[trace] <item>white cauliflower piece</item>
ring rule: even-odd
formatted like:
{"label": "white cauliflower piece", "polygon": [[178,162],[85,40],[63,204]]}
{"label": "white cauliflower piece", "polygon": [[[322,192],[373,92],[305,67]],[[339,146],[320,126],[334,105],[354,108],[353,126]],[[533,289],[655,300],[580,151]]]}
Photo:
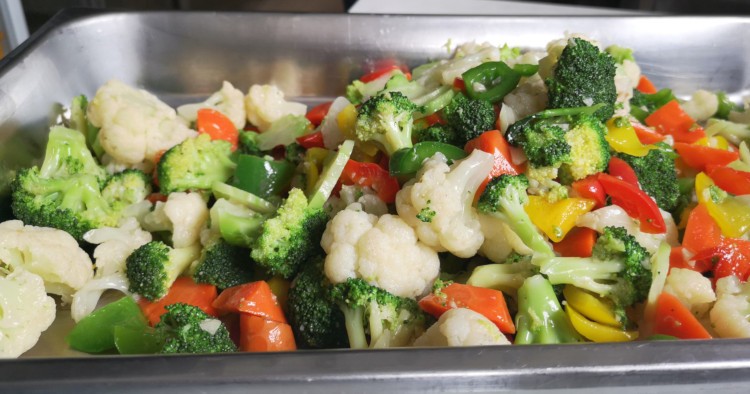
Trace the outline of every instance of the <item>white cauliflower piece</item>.
{"label": "white cauliflower piece", "polygon": [[17,268],[6,276],[3,270],[0,276],[0,358],[16,358],[33,347],[37,342],[42,332],[49,328],[56,316],[56,308],[55,301],[46,294],[44,282],[42,278],[21,268]]}
{"label": "white cauliflower piece", "polygon": [[628,216],[624,210],[616,205],[611,205],[587,213],[578,218],[576,225],[582,227],[587,227],[602,233],[605,227],[612,226],[625,228],[628,233],[635,238],[639,244],[649,251],[649,253],[654,254],[662,241],[666,241],[670,246],[676,246],[679,244],[677,227],[671,215],[667,211],[660,210],[667,229],[666,233],[662,234],[650,234],[641,232],[638,222]]}
{"label": "white cauliflower piece", "polygon": [[359,203],[364,211],[377,216],[381,216],[388,213],[388,207],[370,187],[362,187],[355,185],[343,185],[340,190],[339,197],[331,197],[327,203],[329,215],[333,216],[353,203]]}
{"label": "white cauliflower piece", "polygon": [[444,313],[435,324],[430,327],[425,333],[416,339],[414,343],[414,347],[442,347],[449,346],[453,347],[468,346],[510,345],[509,341],[491,321],[481,314],[466,308],[454,308]]}
{"label": "white cauliflower piece", "polygon": [[172,231],[172,241],[174,248],[183,248],[199,243],[201,231],[206,224],[209,217],[209,211],[206,203],[198,193],[190,193],[178,192],[169,194],[167,202],[157,202],[153,211],[144,217],[142,225],[148,231]]}
{"label": "white cauliflower piece", "polygon": [[716,94],[701,89],[694,92],[690,100],[682,103],[681,106],[688,115],[698,122],[702,122],[707,120],[713,116],[719,109],[719,100]]}
{"label": "white cauliflower piece", "polygon": [[716,296],[712,288],[711,280],[705,277],[701,273],[688,269],[676,268],[672,268],[667,277],[663,291],[670,293],[679,299],[684,305],[690,309],[694,316],[701,320],[707,314],[716,298]]}
{"label": "white cauliflower piece", "polygon": [[396,206],[399,216],[415,230],[419,240],[437,251],[449,251],[459,257],[467,258],[476,254],[484,241],[477,213],[472,206],[474,194],[479,186],[488,176],[493,166],[493,156],[485,152],[474,150],[470,156],[448,167],[446,158],[441,154],[437,154],[425,162],[413,182],[409,183],[396,194]]}
{"label": "white cauliflower piece", "polygon": [[440,81],[443,85],[452,86],[456,78],[461,76],[464,72],[477,66],[484,62],[500,60],[500,48],[489,43],[476,44],[475,42],[468,42],[457,47],[455,55],[452,59],[441,62],[440,66],[436,68],[436,75],[439,75]]}
{"label": "white cauliflower piece", "polygon": [[9,267],[10,271],[23,269],[39,276],[44,280],[46,291],[50,293],[60,295],[64,303],[69,301],[72,295],[93,277],[93,265],[87,253],[80,248],[77,241],[69,234],[62,230],[24,225],[21,221],[15,220],[0,223],[0,266]]}
{"label": "white cauliflower piece", "polygon": [[380,217],[364,212],[360,204],[355,203],[338,213],[327,225],[320,244],[327,254],[325,262],[325,274],[332,283],[341,283],[350,278],[360,278],[397,296],[414,298],[428,293],[439,273],[440,263],[436,252],[419,241],[412,228],[397,216],[387,214]]}
{"label": "white cauliflower piece", "polygon": [[117,161],[129,165],[138,165],[146,161],[152,161],[158,152],[169,149],[188,138],[195,137],[197,133],[187,127],[186,123],[178,117],[174,109],[146,91],[133,88],[117,80],[112,80],[99,88],[95,96],[89,104],[87,111],[88,118],[94,126],[100,127],[99,140],[105,152]]}
{"label": "white cauliflower piece", "polygon": [[710,321],[716,333],[723,338],[750,338],[750,320],[747,319],[750,314],[750,282],[741,283],[736,276],[727,276],[719,279],[716,284],[716,292],[717,300],[710,312]]}
{"label": "white cauliflower piece", "polygon": [[504,133],[510,125],[523,118],[530,115],[541,111],[545,109],[547,105],[547,89],[545,84],[539,74],[534,74],[533,76],[526,78],[512,91],[504,97],[502,106],[500,112],[501,131]]}
{"label": "white cauliflower piece", "polygon": [[625,59],[622,64],[616,64],[616,68],[615,79],[614,79],[617,95],[616,103],[622,104],[616,109],[615,116],[619,116],[628,117],[630,113],[630,100],[633,95],[633,91],[637,86],[640,80],[641,72],[640,68],[637,63],[629,59]]}
{"label": "white cauliflower piece", "polygon": [[299,103],[289,102],[284,99],[284,94],[278,87],[271,85],[253,85],[250,88],[244,100],[247,120],[254,125],[262,132],[267,130],[273,122],[287,115],[294,115],[305,116],[307,109],[306,105]]}
{"label": "white cauliflower piece", "polygon": [[198,110],[206,108],[216,110],[229,118],[237,129],[242,129],[245,125],[246,119],[246,115],[244,99],[244,94],[227,81],[224,81],[220,90],[214,93],[202,103],[186,104],[177,108],[177,114],[188,122],[196,122]]}

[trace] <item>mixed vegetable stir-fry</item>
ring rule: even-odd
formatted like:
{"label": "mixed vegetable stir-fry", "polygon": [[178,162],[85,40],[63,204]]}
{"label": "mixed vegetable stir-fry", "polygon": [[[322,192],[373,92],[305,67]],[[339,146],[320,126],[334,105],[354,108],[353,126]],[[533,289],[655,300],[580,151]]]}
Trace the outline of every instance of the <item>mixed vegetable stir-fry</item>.
{"label": "mixed vegetable stir-fry", "polygon": [[[57,308],[68,308],[76,324],[65,339],[72,349],[84,352],[134,354],[286,351],[298,349],[456,346],[750,337],[750,149],[750,110],[732,102],[725,93],[698,90],[688,99],[679,99],[667,88],[659,90],[642,74],[630,49],[602,45],[579,34],[552,41],[543,52],[473,42],[457,47],[451,57],[409,69],[395,62],[383,64],[350,84],[342,96],[313,108],[291,101],[274,85],[252,85],[246,95],[227,82],[204,102],[172,108],[151,94],[117,81],[107,82],[91,99],[76,97],[60,123],[50,129],[45,156],[39,165],[19,171],[11,185],[14,220],[0,223],[0,356],[16,357],[31,349],[55,318]],[[103,293],[122,293],[114,302],[104,302]]]}

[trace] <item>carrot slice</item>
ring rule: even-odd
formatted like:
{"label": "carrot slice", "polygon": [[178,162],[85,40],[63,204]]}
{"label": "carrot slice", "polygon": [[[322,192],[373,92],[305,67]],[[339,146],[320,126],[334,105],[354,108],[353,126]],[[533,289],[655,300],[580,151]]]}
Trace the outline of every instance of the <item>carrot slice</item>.
{"label": "carrot slice", "polygon": [[262,317],[250,314],[242,313],[239,315],[240,335],[240,350],[248,352],[263,352],[286,351],[292,351],[296,350],[296,345],[292,329],[290,325],[285,323],[266,319]]}
{"label": "carrot slice", "polygon": [[595,230],[584,227],[576,227],[569,232],[561,241],[553,244],[554,251],[564,257],[588,257],[592,256],[593,248],[597,238],[597,234]]}
{"label": "carrot slice", "polygon": [[442,294],[438,295],[432,293],[419,301],[419,306],[426,312],[437,318],[452,308],[467,308],[483,315],[495,324],[503,333],[510,334],[515,333],[515,327],[511,318],[502,292],[497,290],[461,284],[454,283],[442,289]]}
{"label": "carrot slice", "polygon": [[655,320],[654,325],[654,334],[670,335],[682,339],[711,339],[712,337],[689,310],[674,296],[666,292],[662,292],[657,301],[654,316]]}
{"label": "carrot slice", "polygon": [[211,305],[217,297],[217,290],[215,286],[207,284],[196,284],[191,277],[179,277],[170,288],[166,296],[157,301],[153,302],[143,298],[138,301],[139,306],[152,326],[158,323],[161,317],[166,311],[165,306],[171,305],[177,303],[184,303],[198,307],[211,316],[218,316],[216,309]]}
{"label": "carrot slice", "polygon": [[213,303],[213,306],[220,315],[231,313],[242,313],[254,315],[270,320],[276,321],[282,323],[288,323],[275,295],[273,293],[269,285],[264,281],[258,281],[225,289]]}
{"label": "carrot slice", "polygon": [[198,110],[197,114],[196,127],[199,133],[204,133],[209,135],[212,140],[224,140],[230,142],[232,147],[232,151],[234,151],[238,148],[239,133],[237,129],[229,118],[220,112],[215,110],[205,108]]}
{"label": "carrot slice", "polygon": [[708,210],[704,204],[698,204],[691,212],[689,216],[683,239],[682,246],[694,254],[696,254],[704,250],[714,248],[720,245],[723,238],[721,229],[709,213]]}

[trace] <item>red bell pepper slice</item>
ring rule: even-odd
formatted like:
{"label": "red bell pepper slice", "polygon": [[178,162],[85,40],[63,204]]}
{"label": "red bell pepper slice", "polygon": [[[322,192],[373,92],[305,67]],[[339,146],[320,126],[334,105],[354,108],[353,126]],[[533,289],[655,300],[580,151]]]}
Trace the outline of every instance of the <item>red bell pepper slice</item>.
{"label": "red bell pepper slice", "polygon": [[257,281],[225,289],[213,303],[213,307],[222,315],[230,313],[241,313],[255,315],[265,319],[276,321],[282,323],[287,323],[286,319],[276,297],[271,290],[269,285],[264,281]]}
{"label": "red bell pepper slice", "polygon": [[333,102],[329,101],[318,105],[314,107],[305,115],[308,120],[316,127],[321,124],[323,120],[328,113]]}
{"label": "red bell pepper slice", "polygon": [[707,249],[715,248],[721,244],[723,238],[721,230],[716,221],[712,218],[704,204],[698,204],[690,213],[683,237],[682,246],[694,254],[699,253]]}
{"label": "red bell pepper slice", "polygon": [[483,315],[495,324],[503,333],[510,334],[515,333],[515,327],[511,318],[502,292],[497,290],[461,284],[453,283],[441,290],[442,294],[438,295],[432,293],[419,301],[419,306],[426,312],[438,318],[444,313],[453,308],[467,308]]}
{"label": "red bell pepper slice", "polygon": [[666,224],[656,203],[644,192],[637,187],[620,179],[608,174],[600,173],[598,179],[602,185],[606,194],[610,196],[614,204],[620,206],[631,217],[640,221],[640,231],[654,234],[666,232]]}
{"label": "red bell pepper slice", "polygon": [[740,171],[727,167],[712,165],[708,165],[706,168],[706,173],[718,187],[734,195],[746,195],[750,194],[750,172]]}
{"label": "red bell pepper slice", "polygon": [[640,188],[637,176],[635,172],[629,164],[623,160],[617,157],[612,157],[609,162],[608,166],[608,170],[609,174],[626,182],[639,188]]}
{"label": "red bell pepper slice", "polygon": [[592,200],[596,203],[594,210],[606,206],[606,195],[602,186],[598,179],[597,175],[591,175],[583,179],[573,182],[571,186],[577,195],[580,197]]}
{"label": "red bell pepper slice", "polygon": [[672,135],[676,142],[694,143],[700,139],[705,137],[705,132],[680,106],[676,100],[672,100],[655,111],[645,119],[645,123],[649,126],[654,127],[659,133]]}
{"label": "red bell pepper slice", "polygon": [[653,94],[658,92],[658,91],[651,81],[645,76],[642,75],[639,80],[639,82],[636,88],[639,91],[645,94]]}
{"label": "red bell pepper slice", "polygon": [[592,229],[584,227],[576,227],[567,233],[561,241],[553,244],[553,250],[563,257],[592,257],[593,248],[597,238],[597,232]]}
{"label": "red bell pepper slice", "polygon": [[738,159],[740,154],[735,151],[730,151],[699,145],[695,145],[679,142],[675,142],[674,147],[684,162],[690,167],[700,171],[706,171],[707,166],[724,166]]}
{"label": "red bell pepper slice", "polygon": [[408,80],[411,80],[411,75],[408,68],[403,65],[396,64],[392,61],[384,62],[389,64],[383,64],[376,66],[375,70],[366,74],[359,79],[361,82],[366,83],[373,81],[387,74],[397,70],[401,70],[405,75]]}
{"label": "red bell pepper slice", "polygon": [[208,134],[212,140],[224,140],[231,143],[231,150],[235,151],[238,146],[239,133],[237,129],[229,118],[220,112],[212,109],[205,108],[198,110],[197,114],[196,127],[198,132]]}
{"label": "red bell pepper slice", "polygon": [[460,92],[465,92],[466,88],[465,82],[462,78],[458,77],[457,76],[454,80],[453,85],[453,89]]}
{"label": "red bell pepper slice", "polygon": [[630,121],[640,142],[644,145],[649,145],[664,141],[665,137],[654,130],[640,123],[635,121]]}
{"label": "red bell pepper slice", "polygon": [[212,316],[218,316],[217,310],[211,305],[217,297],[218,292],[215,286],[207,284],[199,284],[195,282],[189,277],[179,277],[171,286],[166,296],[156,301],[152,302],[142,297],[138,302],[142,311],[148,320],[149,324],[153,326],[159,322],[162,316],[166,311],[165,307],[177,303],[183,303],[195,306]]}
{"label": "red bell pepper slice", "polygon": [[390,176],[389,171],[374,163],[366,163],[349,160],[344,169],[341,176],[341,183],[345,185],[356,185],[366,187],[371,187],[378,195],[378,197],[386,203],[391,203],[395,202],[395,197],[400,188],[398,181],[395,177]]}
{"label": "red bell pepper slice", "polygon": [[698,264],[704,266],[708,265],[713,267],[713,279],[714,281],[727,276],[733,275],[737,277],[742,281],[746,281],[750,275],[750,241],[739,239],[723,239],[719,245],[713,248],[706,249],[696,254],[692,259]]}
{"label": "red bell pepper slice", "polygon": [[674,296],[666,292],[662,292],[657,300],[656,307],[654,313],[654,334],[670,335],[682,339],[711,339],[712,337],[691,312]]}
{"label": "red bell pepper slice", "polygon": [[306,149],[309,149],[315,147],[324,148],[324,141],[323,136],[321,131],[320,131],[309,134],[296,138],[297,143]]}

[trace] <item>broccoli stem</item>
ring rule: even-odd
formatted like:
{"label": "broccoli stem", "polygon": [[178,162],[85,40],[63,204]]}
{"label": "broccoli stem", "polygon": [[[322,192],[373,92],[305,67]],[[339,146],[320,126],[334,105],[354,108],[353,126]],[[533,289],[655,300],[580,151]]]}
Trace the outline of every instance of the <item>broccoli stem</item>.
{"label": "broccoli stem", "polygon": [[515,340],[515,344],[548,344],[578,342],[583,340],[573,328],[561,306],[549,281],[539,274],[525,280],[524,284],[518,289],[518,313],[516,317],[517,334]]}
{"label": "broccoli stem", "polygon": [[521,261],[523,262],[496,264],[488,264],[476,267],[473,271],[467,282],[468,285],[480,287],[496,289],[508,294],[515,294],[518,288],[523,284],[524,280],[534,274],[534,266],[528,261]]}
{"label": "broccoli stem", "polygon": [[501,201],[504,212],[487,213],[499,219],[505,221],[526,245],[533,250],[539,255],[544,256],[554,256],[554,252],[543,236],[539,232],[533,224],[523,208],[519,209],[511,204]]}
{"label": "broccoli stem", "polygon": [[541,259],[536,261],[541,264],[541,272],[546,275],[551,284],[570,284],[583,289],[589,290],[603,296],[608,295],[612,289],[612,285],[606,282],[614,279],[619,272],[623,270],[623,264],[616,261],[597,261],[595,262],[590,259],[573,257],[555,257],[548,259]]}
{"label": "broccoli stem", "polygon": [[338,150],[333,157],[326,161],[324,168],[315,186],[314,191],[309,198],[309,207],[312,209],[321,209],[330,196],[352,153],[354,146],[354,142],[350,140],[346,140],[340,145]]}
{"label": "broccoli stem", "polygon": [[364,307],[356,307],[352,308],[344,303],[338,303],[345,319],[345,325],[351,349],[365,349],[369,347],[365,334],[364,321]]}

